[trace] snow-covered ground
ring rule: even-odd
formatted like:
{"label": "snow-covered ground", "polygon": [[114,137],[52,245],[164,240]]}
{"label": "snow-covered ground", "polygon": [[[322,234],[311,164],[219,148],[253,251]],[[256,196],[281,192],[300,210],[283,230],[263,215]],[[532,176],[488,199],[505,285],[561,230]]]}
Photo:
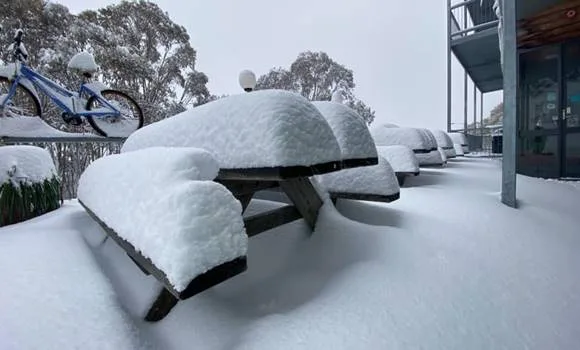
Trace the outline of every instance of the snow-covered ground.
{"label": "snow-covered ground", "polygon": [[[337,210],[327,204],[322,210],[316,230],[311,236],[305,223],[297,221],[250,239],[247,272],[177,305],[167,318],[157,323],[146,323],[141,319],[160,286],[151,278],[144,275],[111,239],[101,245],[103,233],[74,200],[56,211],[30,221],[0,229],[0,272],[4,278],[0,292],[0,349],[124,349],[139,348],[178,349],[575,349],[580,340],[580,280],[578,276],[580,240],[580,190],[566,183],[519,177],[520,210],[511,209],[499,203],[500,163],[496,160],[462,158],[450,161],[445,169],[423,169],[419,177],[409,178],[399,200],[389,204],[349,201],[340,202]],[[253,201],[248,210],[253,213],[280,205],[274,202]]]}

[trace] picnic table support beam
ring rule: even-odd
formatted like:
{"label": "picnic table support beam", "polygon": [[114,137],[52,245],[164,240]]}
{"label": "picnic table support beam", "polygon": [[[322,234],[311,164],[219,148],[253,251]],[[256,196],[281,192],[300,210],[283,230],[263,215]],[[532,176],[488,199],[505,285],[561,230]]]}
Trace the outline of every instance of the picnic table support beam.
{"label": "picnic table support beam", "polygon": [[264,213],[257,214],[244,219],[244,223],[246,228],[246,232],[249,237],[251,237],[261,233],[296,220],[300,219],[301,215],[294,205],[287,205]]}
{"label": "picnic table support beam", "polygon": [[164,287],[163,288],[147,313],[144,319],[149,322],[155,322],[159,321],[168,315],[172,309],[176,306],[179,300],[170,292]]}
{"label": "picnic table support beam", "polygon": [[323,204],[323,202],[315,188],[307,177],[300,177],[297,178],[280,181],[280,186],[295,206],[311,229],[314,230],[318,215],[318,213]]}

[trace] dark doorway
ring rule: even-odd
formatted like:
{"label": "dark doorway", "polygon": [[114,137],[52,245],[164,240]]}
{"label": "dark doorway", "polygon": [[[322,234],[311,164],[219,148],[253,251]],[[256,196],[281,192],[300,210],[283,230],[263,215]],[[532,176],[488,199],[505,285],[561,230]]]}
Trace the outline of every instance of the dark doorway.
{"label": "dark doorway", "polygon": [[518,147],[518,172],[529,176],[550,178],[573,177],[580,177],[580,42],[576,41],[562,44],[547,46],[521,52],[519,60],[520,72],[519,89],[520,97],[518,119],[519,138]]}

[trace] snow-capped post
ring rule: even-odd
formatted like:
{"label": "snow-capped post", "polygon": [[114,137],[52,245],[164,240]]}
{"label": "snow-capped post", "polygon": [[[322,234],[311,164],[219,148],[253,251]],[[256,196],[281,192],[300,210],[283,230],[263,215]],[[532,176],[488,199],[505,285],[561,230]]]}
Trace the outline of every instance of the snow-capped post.
{"label": "snow-capped post", "polygon": [[344,102],[344,98],[343,94],[341,90],[337,90],[332,94],[331,101],[336,103],[343,104]]}
{"label": "snow-capped post", "polygon": [[249,92],[253,91],[255,88],[257,83],[255,74],[252,71],[248,70],[244,70],[240,72],[239,77],[239,83],[241,87],[242,87],[244,91]]}

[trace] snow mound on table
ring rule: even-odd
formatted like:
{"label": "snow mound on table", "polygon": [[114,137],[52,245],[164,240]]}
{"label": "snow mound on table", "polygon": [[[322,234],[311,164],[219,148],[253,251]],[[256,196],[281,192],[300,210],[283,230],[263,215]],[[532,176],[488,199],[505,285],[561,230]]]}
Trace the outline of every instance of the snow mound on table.
{"label": "snow mound on table", "polygon": [[50,180],[57,176],[57,172],[54,164],[49,152],[42,148],[34,146],[21,145],[15,146],[0,146],[0,184],[11,181],[16,185],[19,183],[41,183],[46,180]]}
{"label": "snow mound on table", "polygon": [[[119,305],[117,296],[108,279],[103,274],[79,232],[70,228],[78,225],[82,229],[81,223],[75,222],[76,214],[82,214],[79,209],[77,213],[68,213],[68,209],[60,209],[54,212],[60,214],[62,228],[49,228],[46,221],[41,225],[20,224],[6,227],[0,234],[0,272],[5,282],[0,290],[0,349],[7,349],[140,349],[147,348],[135,326]],[[56,216],[49,214],[43,218],[50,216],[55,220]]]}
{"label": "snow mound on table", "polygon": [[435,138],[437,143],[438,147],[441,147],[444,151],[447,158],[452,158],[456,157],[456,151],[455,153],[453,142],[449,135],[445,132],[441,130],[431,130],[431,132]]}
{"label": "snow mound on table", "polygon": [[371,166],[366,166],[342,170],[326,174],[315,176],[315,178],[318,182],[326,191],[334,193],[352,193],[361,194],[392,195],[398,193],[400,189],[394,170],[385,158],[379,156],[379,164]]}
{"label": "snow mound on table", "polygon": [[0,137],[40,137],[38,138],[47,137],[78,137],[79,135],[91,137],[100,138],[100,136],[88,133],[74,133],[66,132],[55,129],[49,125],[39,117],[16,116],[14,117],[0,117]]}
{"label": "snow mound on table", "polygon": [[439,166],[444,164],[444,159],[443,161],[442,155],[438,149],[435,150],[428,153],[421,153],[415,154],[419,162],[420,166]]}
{"label": "snow mound on table", "polygon": [[378,146],[377,149],[379,155],[385,158],[392,167],[395,173],[417,173],[420,171],[418,159],[414,153],[409,147],[401,145],[395,146]]}
{"label": "snow mound on table", "polygon": [[93,162],[82,175],[79,181],[78,199],[119,235],[152,260],[153,264],[165,273],[177,291],[182,291],[193,278],[221,264],[246,255],[247,243],[241,205],[225,187],[212,181],[217,175],[220,167],[207,151],[190,148],[166,148],[153,147],[144,150],[104,157]]}
{"label": "snow mound on table", "polygon": [[464,156],[463,146],[461,144],[455,143],[454,144],[454,149],[455,151],[457,156]]}
{"label": "snow mound on table", "polygon": [[381,124],[371,125],[370,132],[377,146],[384,146],[403,145],[408,147],[415,151],[416,150],[427,150],[431,149],[427,144],[425,138],[418,129],[412,128],[396,128],[385,126]]}
{"label": "snow mound on table", "polygon": [[466,136],[462,133],[456,132],[450,132],[452,133],[448,133],[449,137],[452,139],[453,143],[456,143],[462,145],[468,145]]}
{"label": "snow mound on table", "polygon": [[376,146],[365,122],[354,110],[347,106],[336,102],[320,101],[312,102],[325,118],[332,130],[337,140],[342,152],[342,159],[360,159],[377,157]]}
{"label": "snow mound on table", "polygon": [[440,130],[434,129],[436,130],[430,130],[431,134],[435,137],[436,142],[438,146],[444,149],[451,148],[453,147],[453,142],[452,140],[447,133],[441,130]]}
{"label": "snow mound on table", "polygon": [[221,168],[240,168],[290,166],[306,166],[341,160],[341,150],[329,125],[315,106],[308,100],[296,93],[280,90],[262,90],[227,97],[211,102],[150,125],[138,130],[129,137],[122,148],[124,152],[155,146],[180,147],[195,147],[208,150],[216,157]]}
{"label": "snow mound on table", "polygon": [[436,139],[432,132],[427,129],[422,128],[418,129],[423,136],[429,148],[426,148],[432,150],[437,150],[438,146]]}

